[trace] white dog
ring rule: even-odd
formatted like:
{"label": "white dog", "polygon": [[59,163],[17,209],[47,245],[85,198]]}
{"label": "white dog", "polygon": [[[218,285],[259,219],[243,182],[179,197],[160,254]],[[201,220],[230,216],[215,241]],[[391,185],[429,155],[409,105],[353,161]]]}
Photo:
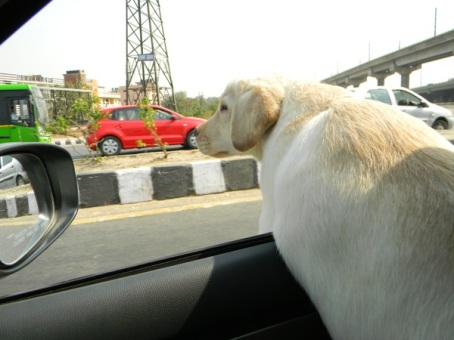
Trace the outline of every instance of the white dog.
{"label": "white dog", "polygon": [[219,108],[213,117],[198,128],[197,144],[201,152],[217,157],[238,154],[251,154],[261,161],[261,187],[263,195],[263,208],[260,220],[260,232],[273,232],[279,250],[292,273],[309,294],[334,339],[454,339],[454,147],[438,133],[416,119],[384,104],[358,99],[342,88],[323,84],[308,84],[276,78],[232,80],[222,95]]}

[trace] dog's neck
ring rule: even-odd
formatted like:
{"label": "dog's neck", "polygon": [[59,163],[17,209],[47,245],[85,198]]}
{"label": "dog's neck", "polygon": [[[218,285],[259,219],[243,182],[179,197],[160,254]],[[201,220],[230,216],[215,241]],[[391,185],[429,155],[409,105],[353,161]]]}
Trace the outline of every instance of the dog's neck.
{"label": "dog's neck", "polygon": [[259,161],[262,161],[263,157],[263,152],[265,143],[268,136],[269,132],[266,132],[259,141],[254,147],[246,151],[244,154],[247,154],[252,156]]}

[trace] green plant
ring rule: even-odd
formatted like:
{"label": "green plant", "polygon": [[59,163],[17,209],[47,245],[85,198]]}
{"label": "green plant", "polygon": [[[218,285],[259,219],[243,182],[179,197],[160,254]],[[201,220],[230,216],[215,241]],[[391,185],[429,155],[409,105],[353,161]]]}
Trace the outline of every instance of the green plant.
{"label": "green plant", "polygon": [[[53,117],[53,118],[46,128],[49,133],[71,137],[80,141],[88,150],[89,156],[92,160],[99,160],[97,153],[92,150],[85,140],[89,132],[86,126],[90,126],[90,130],[96,131],[98,129],[100,120],[103,118],[98,107],[99,99],[96,97],[80,97],[75,100],[65,113],[59,114]],[[85,117],[81,121],[80,117]]]}
{"label": "green plant", "polygon": [[140,140],[136,140],[137,149],[138,148],[143,148],[147,147],[147,144],[143,142],[143,141],[139,139]]}
{"label": "green plant", "polygon": [[[139,116],[142,121],[144,121],[146,129],[149,131],[154,138],[155,144],[160,147],[164,154],[164,158],[168,157],[167,147],[168,143],[163,142],[161,138],[158,134],[154,118],[155,114],[155,110],[150,107],[150,102],[148,98],[144,98],[136,105],[139,109]],[[140,140],[136,141],[138,148],[148,146]]]}
{"label": "green plant", "polygon": [[[186,116],[190,116],[203,118],[207,119],[211,117],[216,111],[219,104],[219,99],[214,97],[206,98],[201,94],[195,98],[188,97],[186,92],[182,91],[175,93],[175,98],[178,112]],[[171,108],[172,106],[171,98],[168,97],[164,99],[162,106]]]}

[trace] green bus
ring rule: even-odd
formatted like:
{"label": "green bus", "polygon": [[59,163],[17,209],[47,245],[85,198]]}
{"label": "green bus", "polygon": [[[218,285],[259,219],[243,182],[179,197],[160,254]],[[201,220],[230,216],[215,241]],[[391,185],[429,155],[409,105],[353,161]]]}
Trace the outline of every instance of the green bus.
{"label": "green bus", "polygon": [[52,138],[49,134],[45,132],[44,127],[49,123],[49,116],[46,104],[41,90],[36,86],[28,84],[0,84],[0,143],[15,142],[51,142]]}

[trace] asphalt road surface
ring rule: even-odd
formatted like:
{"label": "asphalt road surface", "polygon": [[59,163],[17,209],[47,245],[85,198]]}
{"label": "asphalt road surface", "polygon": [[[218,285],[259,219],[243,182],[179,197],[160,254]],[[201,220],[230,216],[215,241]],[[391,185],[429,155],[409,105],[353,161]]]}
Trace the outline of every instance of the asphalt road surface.
{"label": "asphalt road surface", "polygon": [[31,264],[19,272],[0,280],[0,297],[40,288],[76,278],[126,267],[184,252],[251,236],[257,234],[259,216],[261,208],[261,195],[258,189],[238,191],[212,195],[188,197],[170,200],[84,209],[80,210],[74,222],[55,243]]}

